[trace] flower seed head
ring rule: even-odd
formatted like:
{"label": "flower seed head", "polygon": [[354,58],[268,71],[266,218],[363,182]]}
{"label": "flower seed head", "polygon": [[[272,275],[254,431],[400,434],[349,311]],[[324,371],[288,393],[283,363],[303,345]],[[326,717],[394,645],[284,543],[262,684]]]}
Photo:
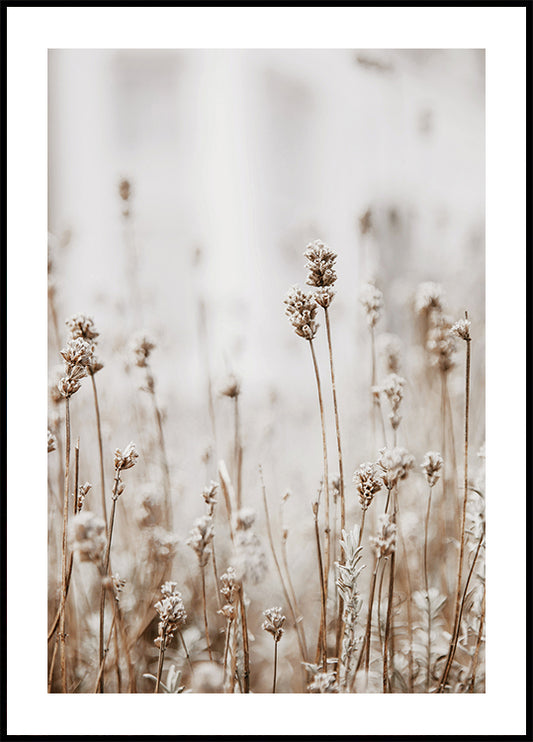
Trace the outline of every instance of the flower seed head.
{"label": "flower seed head", "polygon": [[292,324],[296,334],[305,339],[310,340],[314,339],[319,326],[315,320],[317,309],[317,305],[313,295],[310,293],[305,293],[295,286],[290,289],[284,302],[286,306],[285,312]]}
{"label": "flower seed head", "polygon": [[396,485],[398,481],[407,477],[408,473],[414,466],[415,462],[414,457],[401,447],[385,448],[380,449],[380,455],[377,463],[381,470],[381,478],[385,487],[390,490]]}
{"label": "flower seed head", "polygon": [[187,616],[184,606],[181,593],[177,589],[177,583],[168,581],[162,585],[161,590],[163,598],[156,603],[154,607],[159,616],[160,620],[158,628],[158,636],[154,641],[156,646],[165,648],[168,647],[173,637],[174,632],[186,622]]}
{"label": "flower seed head", "polygon": [[145,334],[140,334],[134,338],[131,344],[131,348],[134,359],[135,365],[142,368],[147,366],[149,357],[152,351],[155,347],[155,345]]}
{"label": "flower seed head", "polygon": [[360,503],[363,510],[367,510],[373,500],[375,494],[381,490],[382,482],[377,472],[375,464],[369,463],[363,463],[355,472],[353,476],[353,480],[356,486],[359,496]]}
{"label": "flower seed head", "polygon": [[309,273],[306,284],[318,288],[322,288],[332,286],[337,279],[337,275],[334,269],[334,264],[338,256],[318,239],[307,245],[304,255],[307,260],[306,267],[309,271]]}
{"label": "flower seed head", "polygon": [[271,633],[276,643],[279,642],[284,632],[283,625],[285,623],[286,617],[282,613],[281,607],[273,607],[275,608],[266,609],[263,613],[265,617],[262,627],[266,631]]}
{"label": "flower seed head", "polygon": [[207,563],[209,558],[209,552],[208,547],[214,536],[214,529],[212,523],[212,517],[205,515],[196,520],[191,531],[189,537],[186,542],[196,553],[200,567],[204,567]]}
{"label": "flower seed head", "polygon": [[55,435],[48,428],[48,451],[46,452],[50,453],[56,450],[57,441]]}
{"label": "flower seed head", "polygon": [[370,541],[374,545],[377,558],[385,557],[391,555],[396,549],[396,537],[397,527],[392,521],[389,514],[385,513],[379,517],[379,527],[378,532],[375,537],[371,537]]}
{"label": "flower seed head", "polygon": [[471,322],[466,318],[458,321],[452,326],[450,332],[456,336],[468,342],[471,340],[470,332]]}
{"label": "flower seed head", "polygon": [[77,314],[66,320],[66,323],[69,328],[72,339],[81,338],[90,341],[95,340],[99,335],[94,326],[94,322],[92,318],[83,314]]}
{"label": "flower seed head", "polygon": [[376,325],[381,316],[381,311],[383,307],[383,294],[374,284],[369,282],[362,287],[360,294],[360,301],[364,308],[368,325],[371,329]]}
{"label": "flower seed head", "polygon": [[423,462],[421,466],[425,473],[427,481],[430,487],[433,487],[439,479],[441,469],[444,463],[441,455],[437,452],[430,451],[425,454]]}
{"label": "flower seed head", "polygon": [[119,448],[115,450],[114,465],[116,470],[121,471],[131,468],[135,465],[139,456],[134,443],[130,441],[122,453]]}

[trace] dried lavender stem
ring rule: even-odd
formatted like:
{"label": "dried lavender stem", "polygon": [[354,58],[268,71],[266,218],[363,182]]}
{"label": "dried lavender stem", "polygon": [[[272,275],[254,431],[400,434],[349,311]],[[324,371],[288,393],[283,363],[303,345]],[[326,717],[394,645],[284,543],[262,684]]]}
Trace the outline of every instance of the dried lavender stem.
{"label": "dried lavender stem", "polygon": [[272,693],[274,694],[276,691],[276,684],[277,668],[278,650],[277,652],[278,646],[278,642],[274,640],[274,661],[273,680],[273,684]]}
{"label": "dried lavender stem", "polygon": [[323,576],[323,568],[318,521],[318,505],[314,509],[314,515],[315,531],[320,580],[322,605],[322,611],[318,643],[321,649],[323,672],[327,672],[327,649],[326,626],[326,597],[325,586]]}
{"label": "dried lavender stem", "polygon": [[389,663],[389,654],[391,627],[392,609],[393,591],[395,571],[395,552],[391,553],[389,579],[388,598],[386,619],[383,654],[383,692],[385,693],[390,692]]}
{"label": "dried lavender stem", "polygon": [[243,679],[244,689],[244,693],[249,693],[250,687],[250,672],[249,649],[248,635],[246,613],[244,601],[243,586],[241,581],[238,590],[242,627],[243,652],[244,660],[244,675]]}
{"label": "dried lavender stem", "polygon": [[[102,579],[106,578],[109,572],[110,552],[115,519],[116,505],[118,497],[117,493],[120,480],[120,470],[115,468],[115,475],[113,489],[111,514],[106,547],[104,554]],[[106,590],[105,584],[102,584],[101,592],[100,607],[99,640],[99,655],[102,668],[99,674],[99,681],[98,685],[100,693],[104,693],[105,662],[104,639],[105,606]]]}
{"label": "dried lavender stem", "polygon": [[65,473],[64,492],[63,515],[62,554],[62,590],[60,610],[60,626],[59,630],[60,648],[60,658],[62,685],[63,692],[67,694],[66,658],[65,635],[65,611],[67,595],[67,537],[68,515],[68,502],[70,481],[69,480],[71,436],[70,429],[70,401],[68,397],[65,398]]}
{"label": "dried lavender stem", "polygon": [[156,681],[156,684],[154,692],[156,694],[158,694],[160,685],[161,677],[163,666],[165,649],[164,648],[164,638],[160,643],[159,650],[158,665]]}
{"label": "dried lavender stem", "polygon": [[236,502],[237,510],[240,510],[242,506],[242,449],[240,441],[239,410],[238,399],[239,395],[237,393],[234,397],[234,449],[236,486]]}
{"label": "dried lavender stem", "polygon": [[101,499],[103,518],[106,525],[106,536],[108,531],[107,510],[105,496],[105,478],[103,456],[103,445],[101,429],[101,423],[97,389],[93,372],[90,369],[90,375],[92,384],[95,410],[96,421],[99,452],[100,478]]}
{"label": "dried lavender stem", "polygon": [[272,533],[266,493],[266,489],[263,476],[262,468],[260,465],[259,470],[261,479],[262,491],[265,514],[267,533],[275,565],[278,573],[285,598],[291,612],[303,663],[307,661],[306,656],[307,654],[305,644],[305,640],[301,637],[295,609],[285,583],[278,559],[275,550]]}
{"label": "dried lavender stem", "polygon": [[431,647],[431,606],[429,594],[428,563],[427,564],[428,541],[428,531],[430,514],[432,491],[432,485],[429,488],[429,493],[425,524],[424,553],[424,574],[427,608],[427,657],[426,680],[426,689],[429,693],[430,681]]}
{"label": "dried lavender stem", "polygon": [[464,489],[461,520],[460,551],[457,578],[457,586],[455,607],[454,628],[447,661],[439,686],[438,692],[443,692],[453,660],[458,642],[460,619],[461,585],[464,556],[465,538],[466,511],[468,492],[468,454],[469,420],[470,380],[470,345],[471,341],[468,337],[466,344],[465,385],[465,415],[464,438]]}
{"label": "dried lavender stem", "polygon": [[[311,351],[316,380],[322,432],[323,456],[324,478],[325,510],[325,518],[326,522],[325,533],[326,535],[324,553],[323,586],[323,591],[327,597],[328,588],[330,547],[330,529],[329,506],[328,464],[326,433],[323,403],[319,372],[316,356],[313,343],[309,338],[309,344]],[[327,616],[324,611],[324,624],[327,625]]]}
{"label": "dried lavender stem", "polygon": [[204,622],[205,634],[210,661],[214,661],[213,660],[210,641],[209,634],[207,612],[206,590],[205,579],[205,566],[201,565],[201,570],[202,594],[203,608],[203,612]]}
{"label": "dried lavender stem", "polygon": [[[152,391],[151,393],[155,416],[161,454],[161,460],[163,472],[164,489],[165,497],[165,517],[168,529],[172,527],[172,523],[171,484],[170,479],[170,474],[164,436],[161,412],[156,400],[155,391]],[[153,377],[147,363],[147,377],[152,378],[152,385],[147,385],[153,387]]]}

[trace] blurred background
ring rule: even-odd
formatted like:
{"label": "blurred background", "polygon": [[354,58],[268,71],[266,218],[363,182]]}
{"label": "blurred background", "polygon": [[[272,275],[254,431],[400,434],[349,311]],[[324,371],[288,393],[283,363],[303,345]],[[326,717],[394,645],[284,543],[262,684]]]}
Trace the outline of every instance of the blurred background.
{"label": "blurred background", "polygon": [[[232,372],[240,379],[245,503],[261,502],[256,467],[261,462],[274,497],[288,488],[297,492],[306,514],[321,477],[321,444],[315,386],[307,344],[295,335],[284,314],[283,300],[290,285],[306,283],[304,251],[310,240],[321,239],[338,253],[336,299],[330,309],[347,476],[362,462],[378,454],[368,433],[370,361],[368,333],[359,297],[361,284],[372,278],[384,292],[385,310],[377,331],[396,333],[407,347],[413,341],[412,298],[421,280],[441,283],[454,321],[469,311],[474,334],[472,451],[484,441],[484,315],[485,83],[483,50],[61,50],[49,51],[49,205],[50,249],[61,338],[50,335],[50,367],[56,367],[67,333],[62,321],[78,311],[92,316],[99,331],[99,356],[105,365],[98,378],[107,451],[135,439],[141,452],[146,431],[132,414],[131,398],[144,378],[128,365],[128,342],[139,331],[145,331],[158,345],[152,354],[158,397],[163,408],[175,492],[190,492],[191,509],[201,512],[201,489],[221,458],[232,459],[231,401],[217,394]],[[407,391],[402,442],[418,456],[439,443],[430,420],[421,442],[409,433],[411,423],[420,434],[420,405],[412,389]],[[219,434],[215,447],[210,425],[206,388],[211,379]],[[318,334],[317,351],[325,383],[329,378],[324,334]],[[450,383],[451,394],[462,394],[462,355]],[[335,440],[329,392],[325,393],[332,458],[335,462]],[[124,177],[132,184],[127,218],[118,185]],[[82,447],[81,460],[90,469],[88,446]],[[460,441],[461,414],[455,420]],[[411,381],[408,363],[401,372]]]}

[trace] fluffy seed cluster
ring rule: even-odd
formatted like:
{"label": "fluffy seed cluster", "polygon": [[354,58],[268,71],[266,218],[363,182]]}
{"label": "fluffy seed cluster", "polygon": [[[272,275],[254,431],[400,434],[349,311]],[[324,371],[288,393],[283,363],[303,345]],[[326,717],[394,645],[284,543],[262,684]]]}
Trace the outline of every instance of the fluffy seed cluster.
{"label": "fluffy seed cluster", "polygon": [[103,364],[96,358],[96,339],[99,335],[95,328],[93,319],[86,315],[79,313],[66,320],[67,325],[72,339],[82,338],[91,344],[92,348],[92,357],[87,366],[89,371],[94,374],[103,368]]}
{"label": "fluffy seed cluster", "polygon": [[401,365],[401,344],[400,340],[396,335],[389,333],[383,333],[378,336],[377,341],[378,351],[383,362],[386,373],[398,373]]}
{"label": "fluffy seed cluster", "polygon": [[391,408],[389,417],[393,430],[397,430],[401,421],[401,417],[399,413],[400,406],[403,399],[403,388],[407,381],[402,377],[395,373],[391,373],[385,378],[380,386],[375,390],[386,395]]}
{"label": "fluffy seed cluster", "polygon": [[169,646],[175,631],[186,622],[187,616],[184,606],[181,593],[177,589],[177,583],[168,581],[162,585],[161,590],[163,598],[156,603],[154,607],[159,616],[160,620],[158,628],[158,635],[154,642],[156,646],[164,649]]}
{"label": "fluffy seed cluster", "polygon": [[284,632],[283,625],[285,622],[286,618],[282,613],[281,607],[274,607],[263,611],[265,619],[262,625],[262,628],[273,636],[275,643],[279,642]]}
{"label": "fluffy seed cluster", "polygon": [[454,336],[451,332],[452,326],[449,317],[439,312],[433,312],[431,316],[431,322],[426,347],[430,357],[431,365],[438,367],[441,372],[446,373],[454,366],[453,354],[457,351]]}
{"label": "fluffy seed cluster", "polygon": [[383,293],[374,284],[369,282],[362,287],[360,294],[360,301],[365,311],[367,323],[370,328],[374,328],[381,316],[381,312],[383,307]]}
{"label": "fluffy seed cluster", "polygon": [[319,239],[307,245],[304,255],[307,260],[306,267],[309,272],[306,282],[309,285],[317,289],[314,295],[315,301],[326,310],[333,300],[335,293],[332,287],[337,279],[337,275],[334,269],[334,264],[338,256],[322,242]]}
{"label": "fluffy seed cluster", "polygon": [[186,543],[193,549],[197,556],[200,567],[204,567],[208,563],[209,557],[209,546],[214,536],[214,529],[212,523],[212,518],[208,515],[204,515],[196,520],[191,531]]}
{"label": "fluffy seed cluster", "polygon": [[418,286],[415,297],[415,310],[417,314],[426,314],[433,311],[443,312],[444,308],[444,293],[441,285],[434,282],[423,282]]}
{"label": "fluffy seed cluster", "polygon": [[215,506],[217,501],[216,496],[218,488],[218,482],[211,481],[208,485],[204,487],[202,494],[203,498],[205,502],[208,507],[208,512],[211,517],[214,511]]}
{"label": "fluffy seed cluster", "polygon": [[471,322],[467,319],[461,319],[456,322],[451,328],[450,332],[461,339],[465,340],[468,343],[471,339],[470,332]]}
{"label": "fluffy seed cluster", "polygon": [[75,515],[69,523],[69,539],[72,550],[78,553],[80,561],[99,563],[103,555],[106,546],[105,523],[100,517],[89,511],[85,511]]}
{"label": "fluffy seed cluster", "polygon": [[175,534],[159,526],[153,526],[146,529],[145,535],[146,539],[146,548],[150,559],[170,559],[175,555],[178,538]]}
{"label": "fluffy seed cluster", "polygon": [[86,482],[78,487],[77,500],[76,506],[79,513],[84,505],[85,499],[89,491],[92,487],[91,483]]}
{"label": "fluffy seed cluster", "polygon": [[311,693],[338,693],[338,689],[336,681],[336,673],[332,672],[317,672],[313,680],[307,687],[308,691]]}
{"label": "fluffy seed cluster", "polygon": [[220,579],[221,585],[220,591],[226,602],[222,608],[217,612],[231,621],[235,618],[235,610],[234,605],[238,589],[238,585],[236,573],[233,567],[230,566]]}
{"label": "fluffy seed cluster", "polygon": [[386,557],[392,554],[396,549],[396,539],[397,529],[396,525],[391,519],[389,514],[384,514],[379,517],[379,527],[376,535],[370,539],[375,548],[377,558]]}
{"label": "fluffy seed cluster", "polygon": [[441,455],[437,452],[428,451],[425,455],[423,462],[421,466],[425,473],[426,479],[430,487],[433,487],[439,479],[441,469],[444,463]]}
{"label": "fluffy seed cluster", "polygon": [[315,320],[317,309],[317,304],[313,294],[304,292],[295,286],[290,289],[284,302],[286,306],[285,312],[291,323],[297,335],[305,339],[310,340],[314,339],[319,325]]}
{"label": "fluffy seed cluster", "polygon": [[377,472],[375,464],[369,463],[364,463],[354,472],[353,479],[358,493],[362,510],[367,510],[371,504],[375,495],[379,492],[382,486],[382,482],[380,477]]}
{"label": "fluffy seed cluster", "polygon": [[266,556],[260,540],[252,528],[236,529],[235,536],[233,562],[238,579],[244,579],[249,580],[252,584],[257,584],[263,580],[267,571],[267,561]]}
{"label": "fluffy seed cluster", "polygon": [[122,471],[133,467],[136,463],[139,456],[134,443],[130,442],[126,447],[122,453],[120,449],[115,449],[114,462],[114,466],[117,471]]}
{"label": "fluffy seed cluster", "polygon": [[398,481],[406,478],[410,470],[415,466],[415,458],[402,447],[386,448],[380,449],[380,455],[377,463],[381,470],[381,478],[385,487],[390,490],[396,485]]}
{"label": "fluffy seed cluster", "polygon": [[142,368],[146,367],[152,350],[157,346],[145,335],[139,335],[134,338],[131,345],[131,349],[135,365]]}
{"label": "fluffy seed cluster", "polygon": [[65,347],[60,352],[65,364],[65,375],[58,381],[58,389],[62,397],[69,398],[78,391],[81,385],[81,381],[87,374],[88,367],[94,362],[93,345],[82,338],[69,339]]}

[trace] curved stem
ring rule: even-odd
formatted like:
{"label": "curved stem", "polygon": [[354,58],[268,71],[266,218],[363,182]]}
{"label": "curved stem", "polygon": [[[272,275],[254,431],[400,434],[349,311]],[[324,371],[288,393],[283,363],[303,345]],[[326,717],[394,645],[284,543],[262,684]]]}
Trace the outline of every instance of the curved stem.
{"label": "curved stem", "polygon": [[431,648],[431,603],[429,593],[428,564],[427,556],[428,548],[428,532],[431,504],[432,488],[430,485],[429,489],[429,493],[425,524],[424,553],[424,574],[427,608],[427,657],[426,680],[426,691],[429,692],[430,682]]}
{"label": "curved stem", "polygon": [[70,400],[67,396],[65,399],[65,470],[64,491],[63,514],[62,553],[62,592],[61,596],[59,637],[60,641],[60,660],[62,684],[62,691],[67,694],[66,648],[65,643],[66,638],[65,633],[65,614],[67,594],[67,576],[68,572],[67,553],[68,502],[70,482],[69,479],[71,438],[70,427]]}
{"label": "curved stem", "polygon": [[91,371],[90,374],[92,384],[94,400],[95,411],[99,452],[100,477],[101,499],[103,517],[106,529],[106,536],[108,531],[107,512],[105,497],[105,478],[103,458],[103,445],[101,429],[101,422],[97,390],[93,371]]}

